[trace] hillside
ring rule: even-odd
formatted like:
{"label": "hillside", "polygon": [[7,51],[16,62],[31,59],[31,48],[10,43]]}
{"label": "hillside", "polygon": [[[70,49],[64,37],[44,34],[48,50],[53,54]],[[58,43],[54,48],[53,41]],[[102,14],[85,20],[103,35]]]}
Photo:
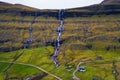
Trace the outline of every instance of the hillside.
{"label": "hillside", "polygon": [[102,15],[102,14],[106,15],[115,14],[119,14],[120,12],[120,1],[118,0],[105,0],[99,4],[89,6],[80,8],[76,8],[70,9],[69,8],[68,13],[73,12],[75,12],[70,14],[74,15],[73,14],[77,16],[81,16],[79,15],[83,16],[81,15],[86,16],[98,15]]}
{"label": "hillside", "polygon": [[[75,75],[82,80],[119,80],[120,78],[120,23],[120,4],[115,2],[109,2],[106,0],[99,4],[93,5],[85,7],[80,8],[76,8],[64,10],[63,19],[64,19],[63,30],[60,42],[59,53],[57,57],[59,64],[60,65],[56,68],[51,57],[55,50],[55,42],[58,35],[57,28],[61,24],[59,19],[58,21],[58,10],[41,10],[29,7],[24,5],[18,4],[12,4],[0,2],[0,80],[27,80],[25,79],[32,80],[73,80],[73,76]],[[82,66],[80,65],[85,66],[86,72],[76,71],[76,67]],[[120,1],[116,0],[114,1]]]}
{"label": "hillside", "polygon": [[120,4],[120,0],[104,0],[101,4],[107,5],[112,4]]}
{"label": "hillside", "polygon": [[[31,24],[33,27],[33,35],[35,36],[34,41],[36,41],[40,43],[41,44],[45,43],[43,44],[47,45],[47,41],[48,43],[51,39],[50,45],[55,37],[54,33],[58,25],[57,14],[57,10],[40,10],[24,6],[25,5],[16,4],[12,4],[1,2],[0,9],[0,16],[1,14],[0,21],[0,26],[1,30],[0,32],[1,34],[0,41],[2,45],[0,46],[0,50],[4,51],[8,51],[12,48],[12,50],[23,48],[23,44],[22,43],[27,40],[28,37],[29,39],[29,28]],[[64,19],[65,17],[65,24],[64,24],[66,32],[68,32],[64,35],[63,41],[70,40],[68,39],[72,36],[68,36],[68,34],[71,34],[70,30],[75,30],[75,31],[76,34],[79,33],[79,27],[81,31],[79,38],[80,37],[81,41],[83,36],[84,38],[84,35],[87,35],[93,40],[102,37],[104,38],[106,34],[107,35],[111,34],[116,34],[116,37],[115,35],[111,35],[106,39],[110,38],[114,40],[118,40],[119,42],[119,36],[117,36],[119,33],[119,13],[120,15],[119,8],[120,8],[118,5],[116,6],[107,5],[108,7],[105,5],[101,5],[100,4],[96,5],[93,5],[88,7],[78,8],[73,9],[65,10]],[[82,32],[84,32],[84,27],[88,26],[87,27],[87,34],[82,34]],[[38,45],[36,42],[33,45],[34,47]],[[9,46],[13,44],[14,43],[13,47],[9,48],[11,47]],[[101,27],[98,27],[97,24],[100,24]],[[95,27],[94,29],[91,25],[94,25]],[[45,34],[46,37],[42,38]],[[104,35],[100,35],[103,33],[104,33]],[[110,25],[113,25],[113,26],[110,27]],[[105,25],[108,23],[109,25]],[[46,40],[46,41],[42,41],[42,40]],[[101,2],[104,3],[105,1]],[[44,35],[41,34],[45,33]],[[76,36],[77,35],[73,36],[76,37]],[[78,28],[78,31],[76,31],[77,30]],[[12,37],[7,37],[10,36]],[[85,26],[83,27],[81,26]],[[92,32],[91,30],[92,28]],[[91,33],[91,37],[90,35]],[[53,34],[54,36],[52,36]],[[107,10],[104,10],[105,9]],[[103,11],[105,12],[102,12]],[[92,14],[93,13],[95,14]],[[78,25],[75,25],[76,24]],[[102,30],[99,30],[100,29]],[[42,32],[39,32],[40,31]],[[108,33],[109,31],[109,34]],[[114,36],[114,39],[113,37]],[[19,45],[21,46],[18,46]]]}
{"label": "hillside", "polygon": [[0,2],[0,10],[3,11],[1,10],[6,10],[13,11],[11,10],[15,11],[13,10],[18,11],[18,10],[21,11],[26,11],[24,10],[29,11],[35,11],[39,9],[37,9],[23,5],[19,4],[12,4],[4,2]]}
{"label": "hillside", "polygon": [[[70,17],[81,16],[79,17],[84,16],[101,15],[106,15],[115,14],[119,14],[120,12],[120,5],[119,0],[112,0],[114,1],[110,0],[106,0],[104,1],[100,4],[93,5],[85,7],[79,7],[81,8],[77,7],[79,8],[67,9],[64,11],[67,12],[63,15],[66,17]],[[49,16],[58,18],[57,17],[57,11],[59,10],[41,10],[29,7],[24,5],[18,4],[12,4],[1,2],[0,5],[1,3],[0,8],[0,13],[8,13],[21,15],[25,16],[26,15],[30,15],[34,16],[35,12],[37,12],[37,15],[40,16]]]}

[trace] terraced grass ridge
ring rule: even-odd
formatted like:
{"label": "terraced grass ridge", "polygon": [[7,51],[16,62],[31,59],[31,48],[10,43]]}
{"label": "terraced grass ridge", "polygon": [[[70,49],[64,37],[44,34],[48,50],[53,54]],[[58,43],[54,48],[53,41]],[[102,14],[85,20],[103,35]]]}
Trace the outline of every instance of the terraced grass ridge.
{"label": "terraced grass ridge", "polygon": [[[73,80],[73,74],[77,66],[84,66],[86,70],[85,72],[78,71],[74,74],[81,80],[120,80],[120,5],[119,0],[105,0],[100,4],[98,4],[85,7],[69,9],[62,10],[64,11],[64,26],[63,24],[64,31],[62,35],[62,38],[60,42],[61,46],[59,52],[59,54],[57,58],[60,66],[56,68],[53,62],[50,57],[54,52],[54,42],[57,36],[56,30],[59,25],[58,14],[58,10],[54,9],[55,10],[41,10],[23,5],[19,4],[13,4],[2,2],[0,2],[0,80]],[[32,41],[25,44],[30,38],[32,34]],[[30,27],[32,28],[30,33]],[[79,65],[77,64],[82,63]]]}

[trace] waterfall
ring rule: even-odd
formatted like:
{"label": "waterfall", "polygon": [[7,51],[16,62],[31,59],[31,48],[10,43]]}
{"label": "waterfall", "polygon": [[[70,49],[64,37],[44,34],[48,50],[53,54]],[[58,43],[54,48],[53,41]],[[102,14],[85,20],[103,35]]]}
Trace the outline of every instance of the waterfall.
{"label": "waterfall", "polygon": [[54,53],[51,57],[51,58],[56,66],[57,68],[59,65],[59,63],[57,57],[59,53],[59,49],[61,45],[60,42],[62,34],[63,30],[64,32],[63,25],[64,24],[63,15],[64,11],[63,10],[59,10],[58,14],[58,18],[60,22],[60,24],[57,29],[56,31],[58,34],[57,38],[54,40]]}
{"label": "waterfall", "polygon": [[30,22],[29,33],[29,38],[23,42],[24,44],[24,49],[26,49],[29,45],[32,41],[33,43],[33,32],[32,32],[33,30],[32,26],[34,23],[37,16],[37,12],[36,10],[34,17]]}

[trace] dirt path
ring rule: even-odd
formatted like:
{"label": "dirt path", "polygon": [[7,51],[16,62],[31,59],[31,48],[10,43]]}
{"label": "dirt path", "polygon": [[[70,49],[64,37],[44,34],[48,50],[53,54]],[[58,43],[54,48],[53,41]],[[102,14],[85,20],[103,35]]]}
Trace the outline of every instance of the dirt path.
{"label": "dirt path", "polygon": [[79,70],[79,66],[85,62],[79,62],[74,72],[73,73],[73,80],[80,80],[80,78],[79,78],[74,74]]}
{"label": "dirt path", "polygon": [[21,63],[13,62],[1,61],[0,62],[6,63],[10,63],[11,65],[11,63],[16,64],[25,65],[26,66],[30,66],[35,68],[48,74],[54,77],[59,80],[63,80],[61,78],[45,70],[37,66],[30,64]]}

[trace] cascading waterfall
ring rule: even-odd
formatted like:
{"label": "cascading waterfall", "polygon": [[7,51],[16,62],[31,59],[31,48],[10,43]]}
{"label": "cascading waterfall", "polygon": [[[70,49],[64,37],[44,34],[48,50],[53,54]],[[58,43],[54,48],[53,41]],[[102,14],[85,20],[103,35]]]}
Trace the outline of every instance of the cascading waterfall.
{"label": "cascading waterfall", "polygon": [[63,14],[64,14],[63,10],[59,10],[58,14],[58,18],[60,22],[60,24],[57,29],[56,32],[57,30],[58,35],[56,39],[54,41],[54,50],[55,48],[54,53],[51,57],[51,58],[54,62],[57,68],[59,65],[57,57],[59,53],[59,49],[61,45],[60,42],[62,34],[63,30],[64,32],[63,25],[64,21],[63,20]]}
{"label": "cascading waterfall", "polygon": [[33,29],[32,26],[37,16],[37,12],[36,11],[33,19],[32,21],[31,19],[31,22],[29,30],[30,33],[29,40],[31,43],[33,41],[33,37],[32,33]]}
{"label": "cascading waterfall", "polygon": [[32,26],[33,22],[32,20],[30,26],[29,30],[30,34],[29,32],[30,37],[29,35],[29,41],[32,42],[33,40],[32,32],[33,30]]}
{"label": "cascading waterfall", "polygon": [[24,41],[24,49],[27,48],[30,43],[33,42],[33,36],[32,32],[33,30],[32,26],[35,21],[35,20],[37,16],[37,12],[35,12],[34,18],[31,20],[29,30],[29,39],[28,39]]}

